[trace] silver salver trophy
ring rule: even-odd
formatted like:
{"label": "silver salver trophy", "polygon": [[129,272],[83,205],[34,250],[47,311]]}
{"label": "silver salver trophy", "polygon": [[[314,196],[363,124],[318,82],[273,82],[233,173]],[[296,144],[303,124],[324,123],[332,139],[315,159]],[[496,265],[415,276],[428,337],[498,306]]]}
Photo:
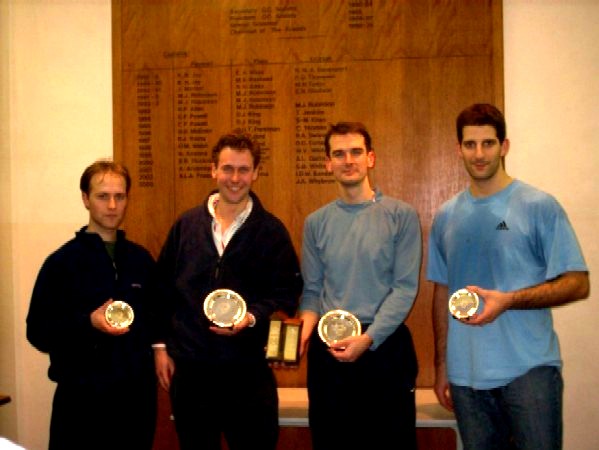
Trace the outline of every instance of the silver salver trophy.
{"label": "silver salver trophy", "polygon": [[132,323],[134,319],[134,313],[132,307],[126,302],[117,300],[113,302],[109,305],[105,311],[105,317],[110,326],[117,328],[124,328],[129,327]]}
{"label": "silver salver trophy", "polygon": [[330,346],[332,344],[345,338],[352,336],[356,336],[361,334],[361,325],[356,316],[349,312],[340,309],[330,311],[324,314],[319,321],[318,326],[318,332],[321,340]]}
{"label": "silver salver trophy", "polygon": [[479,306],[479,299],[477,294],[466,289],[459,289],[450,296],[449,303],[449,311],[456,319],[469,319],[474,314],[475,314]]}
{"label": "silver salver trophy", "polygon": [[239,322],[245,317],[247,310],[246,304],[243,298],[237,292],[227,289],[218,289],[213,291],[205,298],[203,306],[204,312],[208,319],[216,325],[220,327],[232,327]]}

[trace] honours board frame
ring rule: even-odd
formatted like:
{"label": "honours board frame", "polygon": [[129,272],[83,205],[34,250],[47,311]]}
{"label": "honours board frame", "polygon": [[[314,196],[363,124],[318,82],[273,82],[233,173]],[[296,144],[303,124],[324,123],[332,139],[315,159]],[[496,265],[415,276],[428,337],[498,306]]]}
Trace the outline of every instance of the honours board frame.
{"label": "honours board frame", "polygon": [[[263,147],[263,161],[255,190],[265,205],[287,225],[299,255],[303,222],[308,214],[337,196],[332,177],[324,170],[323,136],[329,124],[341,120],[362,121],[371,132],[378,163],[370,177],[384,194],[400,198],[416,207],[422,224],[424,255],[418,298],[407,322],[414,337],[420,368],[418,386],[432,386],[434,380],[432,324],[430,315],[432,287],[425,279],[427,240],[434,212],[446,200],[465,187],[467,177],[455,153],[455,116],[472,102],[491,102],[503,108],[503,46],[502,1],[487,0],[409,1],[345,0],[280,2],[272,0],[187,0],[114,1],[112,5],[113,22],[114,156],[125,163],[132,173],[131,200],[125,225],[129,237],[147,247],[156,257],[172,223],[181,212],[200,203],[215,185],[210,176],[210,149],[220,135],[234,128],[242,128],[254,136]],[[277,373],[280,386],[305,386],[304,363],[298,370]]]}

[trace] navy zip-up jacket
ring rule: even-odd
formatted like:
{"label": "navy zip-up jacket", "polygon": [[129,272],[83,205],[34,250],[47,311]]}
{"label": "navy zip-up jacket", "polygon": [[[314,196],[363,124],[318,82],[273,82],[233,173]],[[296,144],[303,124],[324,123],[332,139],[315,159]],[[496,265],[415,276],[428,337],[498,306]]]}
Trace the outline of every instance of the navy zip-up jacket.
{"label": "navy zip-up jacket", "polygon": [[[163,337],[169,353],[175,360],[195,363],[226,364],[266,363],[264,350],[268,335],[269,319],[273,312],[280,310],[291,316],[296,312],[302,287],[298,258],[288,232],[282,222],[264,208],[256,195],[250,191],[253,201],[253,208],[245,222],[235,233],[225,249],[223,255],[219,256],[212,234],[212,217],[208,211],[207,202],[184,213],[172,227],[158,259],[159,271],[167,288],[167,294],[161,311],[169,312],[170,322],[164,324]],[[209,330],[212,325],[204,313],[203,304],[206,296],[216,289],[230,289],[240,294],[246,302],[247,308],[256,318],[256,327],[247,327],[234,336],[220,336]]]}
{"label": "navy zip-up jacket", "polygon": [[[154,260],[146,249],[126,239],[123,231],[118,232],[113,263],[100,236],[95,233],[87,233],[84,226],[74,238],[48,257],[40,270],[34,287],[27,319],[27,338],[34,347],[50,356],[49,378],[53,381],[75,383],[83,385],[95,384],[106,385],[127,379],[137,379],[141,376],[154,376],[153,355],[151,347],[154,323],[153,309],[156,303],[156,268]],[[93,328],[90,318],[91,313],[110,298],[127,302],[134,309],[134,319],[129,332],[115,337]]]}

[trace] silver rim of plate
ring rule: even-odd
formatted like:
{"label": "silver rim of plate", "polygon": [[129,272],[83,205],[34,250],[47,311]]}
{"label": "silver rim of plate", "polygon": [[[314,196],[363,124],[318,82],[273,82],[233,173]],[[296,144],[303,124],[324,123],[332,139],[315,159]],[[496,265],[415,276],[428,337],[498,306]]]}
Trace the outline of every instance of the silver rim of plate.
{"label": "silver rim of plate", "polygon": [[323,315],[319,321],[318,326],[318,332],[321,339],[324,342],[328,345],[351,336],[356,336],[361,334],[361,324],[357,317],[348,311],[338,309],[327,312]]}
{"label": "silver rim of plate", "polygon": [[226,289],[218,289],[213,291],[205,298],[203,306],[205,314],[209,320],[219,327],[231,327],[240,322],[245,317],[247,310],[246,304],[242,296],[232,290]]}
{"label": "silver rim of plate", "polygon": [[465,319],[470,317],[475,314],[479,306],[479,298],[477,294],[466,289],[460,289],[453,293],[449,300],[449,310],[452,315],[458,319]]}
{"label": "silver rim of plate", "polygon": [[117,328],[124,328],[129,327],[132,323],[134,319],[134,313],[132,307],[126,302],[117,300],[111,303],[107,308],[105,312],[105,316],[106,320],[112,327]]}

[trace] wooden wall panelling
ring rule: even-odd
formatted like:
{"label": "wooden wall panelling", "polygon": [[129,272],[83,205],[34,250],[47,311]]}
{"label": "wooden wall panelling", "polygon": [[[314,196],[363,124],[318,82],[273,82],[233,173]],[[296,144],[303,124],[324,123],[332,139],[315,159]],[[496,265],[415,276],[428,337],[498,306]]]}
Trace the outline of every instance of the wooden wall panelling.
{"label": "wooden wall panelling", "polygon": [[[417,208],[422,224],[425,256],[433,215],[441,203],[466,186],[466,177],[455,152],[454,116],[464,107],[475,101],[503,104],[502,6],[499,0],[398,1],[346,0],[281,2],[274,0],[155,0],[113,1],[114,156],[128,164],[133,176],[132,197],[125,226],[129,236],[157,255],[173,221],[181,212],[200,203],[215,186],[210,176],[210,149],[220,135],[238,126],[253,134],[264,148],[263,162],[255,190],[267,208],[281,218],[289,230],[298,253],[301,248],[301,232],[306,215],[337,196],[332,178],[324,172],[322,137],[329,123],[341,120],[363,120],[371,132],[378,162],[371,176],[384,193],[406,200]],[[425,278],[426,256],[422,266],[420,291],[408,323],[413,334],[420,365],[418,386],[431,386],[434,380],[431,305],[432,288]],[[305,385],[305,361],[298,370],[277,370],[277,378],[282,386]]]}

